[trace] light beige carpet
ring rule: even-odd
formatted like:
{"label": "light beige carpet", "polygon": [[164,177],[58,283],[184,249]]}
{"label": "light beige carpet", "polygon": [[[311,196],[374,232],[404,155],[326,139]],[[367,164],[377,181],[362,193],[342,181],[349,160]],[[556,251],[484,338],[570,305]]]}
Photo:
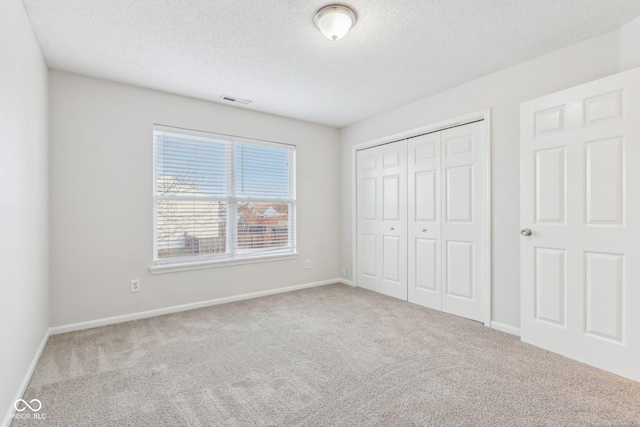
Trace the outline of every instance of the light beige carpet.
{"label": "light beige carpet", "polygon": [[341,285],[332,285],[50,337],[24,399],[39,399],[47,419],[34,421],[14,420],[12,426],[284,426],[394,426],[640,426],[640,384],[616,376],[520,342],[516,337],[495,331],[480,324],[370,292]]}

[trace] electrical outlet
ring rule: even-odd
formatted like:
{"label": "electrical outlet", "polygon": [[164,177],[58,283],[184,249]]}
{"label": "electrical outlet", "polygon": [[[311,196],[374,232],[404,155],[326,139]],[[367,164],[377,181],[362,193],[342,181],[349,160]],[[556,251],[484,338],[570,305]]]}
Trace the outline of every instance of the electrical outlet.
{"label": "electrical outlet", "polygon": [[131,282],[131,292],[138,292],[141,290],[140,283],[140,279],[132,279]]}
{"label": "electrical outlet", "polygon": [[305,267],[306,269],[310,269],[311,267],[311,262],[308,258],[305,263]]}
{"label": "electrical outlet", "polygon": [[347,274],[347,271],[344,267],[342,270],[342,278],[346,278]]}

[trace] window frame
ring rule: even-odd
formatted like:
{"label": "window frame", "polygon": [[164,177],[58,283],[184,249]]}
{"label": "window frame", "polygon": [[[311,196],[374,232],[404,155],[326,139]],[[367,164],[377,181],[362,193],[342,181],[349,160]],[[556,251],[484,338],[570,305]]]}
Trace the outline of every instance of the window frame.
{"label": "window frame", "polygon": [[[153,190],[152,195],[153,217],[153,255],[150,270],[151,274],[222,266],[272,261],[297,258],[297,230],[296,145],[193,130],[155,124],[152,129],[152,155]],[[230,161],[226,161],[227,192],[225,197],[195,195],[191,196],[157,195],[156,136],[159,132],[171,134],[181,137],[192,137],[222,141],[230,147],[231,155]],[[207,201],[220,201],[226,205],[226,251],[222,254],[208,254],[186,257],[158,258],[158,202],[162,200]],[[271,147],[288,150],[289,198],[257,196],[242,196],[237,195],[236,152],[239,144]],[[279,248],[265,249],[239,249],[237,224],[238,220],[238,202],[261,202],[286,203],[289,207],[288,217],[287,246]]]}

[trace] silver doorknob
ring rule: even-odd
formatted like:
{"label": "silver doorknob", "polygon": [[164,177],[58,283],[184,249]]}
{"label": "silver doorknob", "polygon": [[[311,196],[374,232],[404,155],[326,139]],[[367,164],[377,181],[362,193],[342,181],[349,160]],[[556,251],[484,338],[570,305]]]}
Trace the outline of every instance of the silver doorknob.
{"label": "silver doorknob", "polygon": [[423,232],[427,232],[427,229],[422,229]]}
{"label": "silver doorknob", "polygon": [[521,235],[526,236],[528,236],[527,237],[532,235],[532,230],[528,228],[526,228],[520,231]]}

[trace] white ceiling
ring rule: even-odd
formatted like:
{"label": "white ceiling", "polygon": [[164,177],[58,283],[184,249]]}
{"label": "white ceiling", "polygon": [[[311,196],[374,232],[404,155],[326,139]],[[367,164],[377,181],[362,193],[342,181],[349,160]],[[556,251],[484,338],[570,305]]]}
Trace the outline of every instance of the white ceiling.
{"label": "white ceiling", "polygon": [[217,102],[224,95],[253,100],[246,108],[338,127],[344,126],[458,85],[473,79],[619,27],[640,14],[640,0],[351,0],[343,2],[357,11],[358,22],[346,37],[334,43],[324,38],[312,23],[315,12],[332,0],[53,0],[23,0],[49,67]]}

